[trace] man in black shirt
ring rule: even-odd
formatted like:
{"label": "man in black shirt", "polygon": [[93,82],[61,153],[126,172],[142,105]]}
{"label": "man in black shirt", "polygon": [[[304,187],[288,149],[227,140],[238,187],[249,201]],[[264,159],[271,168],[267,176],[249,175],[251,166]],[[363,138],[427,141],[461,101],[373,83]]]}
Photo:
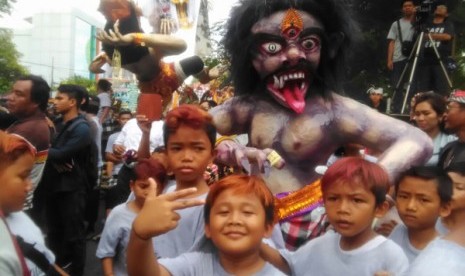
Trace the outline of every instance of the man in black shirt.
{"label": "man in black shirt", "polygon": [[48,196],[46,211],[48,223],[48,239],[50,247],[56,255],[56,263],[60,266],[65,268],[71,262],[70,275],[83,275],[85,260],[85,232],[84,217],[86,197],[89,185],[86,174],[89,151],[92,143],[89,126],[86,120],[78,111],[83,98],[83,89],[76,85],[60,85],[54,103],[56,112],[62,116],[55,122],[57,135],[52,141],[44,176],[44,182]]}
{"label": "man in black shirt", "polygon": [[[450,88],[445,74],[448,74],[441,67],[439,60],[434,50],[433,44],[437,49],[441,60],[443,60],[451,55],[452,49],[452,42],[454,35],[454,28],[452,22],[447,19],[448,15],[448,11],[446,5],[438,5],[435,10],[433,20],[426,25],[427,32],[424,38],[425,42],[423,55],[420,59],[418,65],[418,74],[419,84],[418,91],[430,91],[432,90],[446,97],[450,92]],[[431,34],[432,41],[426,36]]]}

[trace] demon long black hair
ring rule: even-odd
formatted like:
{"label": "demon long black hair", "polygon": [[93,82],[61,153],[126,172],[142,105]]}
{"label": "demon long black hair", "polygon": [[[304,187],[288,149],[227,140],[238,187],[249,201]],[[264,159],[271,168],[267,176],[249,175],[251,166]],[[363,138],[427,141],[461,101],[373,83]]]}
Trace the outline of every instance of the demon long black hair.
{"label": "demon long black hair", "polygon": [[[320,21],[324,25],[325,34],[322,38],[322,46],[321,57],[316,77],[320,83],[322,96],[328,96],[330,91],[341,91],[345,68],[346,53],[352,43],[358,29],[355,23],[351,18],[347,8],[341,1],[331,0],[297,0],[293,1],[277,0],[240,0],[238,5],[232,9],[230,18],[227,24],[227,31],[223,41],[227,53],[231,60],[231,74],[235,87],[236,95],[245,95],[255,92],[260,84],[260,77],[252,65],[253,53],[253,37],[251,31],[254,24],[260,20],[269,16],[278,11],[284,11],[292,7],[298,10],[306,11]],[[333,37],[339,37],[339,46],[333,47],[334,53],[330,54],[329,45]]]}

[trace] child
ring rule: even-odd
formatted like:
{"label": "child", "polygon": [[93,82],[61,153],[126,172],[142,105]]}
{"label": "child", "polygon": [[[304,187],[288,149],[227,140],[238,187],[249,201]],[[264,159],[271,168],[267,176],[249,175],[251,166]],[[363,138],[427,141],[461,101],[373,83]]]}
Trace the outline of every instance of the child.
{"label": "child", "polygon": [[[160,196],[155,195],[156,185],[153,181],[151,191],[141,212],[134,222],[128,250],[128,270],[130,274],[137,275],[255,275],[284,275],[262,259],[259,254],[260,245],[264,237],[269,237],[272,233],[274,221],[274,200],[273,196],[262,180],[256,176],[238,175],[231,175],[211,185],[204,208],[205,234],[214,245],[211,252],[190,252],[171,259],[161,259],[157,261],[151,249],[150,237],[159,235],[176,227],[179,217],[174,210],[202,204],[201,200],[177,200],[196,192],[196,189],[187,189]],[[151,223],[157,220],[157,224]]]}
{"label": "child", "polygon": [[153,159],[142,159],[137,163],[131,176],[130,187],[135,197],[135,199],[117,206],[111,211],[105,224],[97,250],[96,255],[100,260],[101,258],[104,275],[127,275],[126,262],[126,252],[131,226],[133,221],[141,209],[144,203],[149,187],[148,178],[155,178],[160,183],[164,183],[164,178],[166,173],[163,166]]}
{"label": "child", "polygon": [[410,263],[412,263],[419,253],[433,240],[438,236],[435,226],[438,217],[444,217],[448,215],[450,211],[450,202],[452,194],[452,182],[448,175],[439,167],[425,166],[427,167],[414,167],[403,174],[400,180],[395,186],[396,194],[396,203],[399,214],[404,224],[397,225],[394,229],[389,238],[398,244],[404,251]]}
{"label": "child", "polygon": [[32,183],[30,178],[30,174],[34,163],[34,159],[36,152],[35,148],[28,142],[19,136],[0,131],[0,275],[30,275],[25,260],[21,251],[17,245],[16,239],[12,236],[4,217],[14,212],[22,210],[27,194],[32,188]]}
{"label": "child", "polygon": [[435,275],[442,275],[455,276],[464,275],[465,267],[465,186],[465,162],[458,162],[447,169],[452,180],[453,184],[453,194],[451,202],[451,211],[450,215],[446,217],[447,225],[450,232],[445,236],[432,241],[420,254],[412,264],[407,274],[413,276],[420,275],[424,276]]}
{"label": "child", "polygon": [[408,260],[400,247],[393,242],[375,233],[371,226],[375,217],[383,216],[388,207],[385,197],[389,187],[388,175],[380,166],[358,157],[348,157],[337,160],[326,172],[321,180],[321,184],[324,203],[328,219],[336,233],[328,233],[309,242],[293,253],[285,250],[280,251],[281,257],[277,251],[263,245],[262,252],[265,259],[269,261],[288,274],[297,275],[308,275],[309,272],[313,272],[317,275],[371,275],[385,270],[394,275],[400,275],[405,272],[408,266]]}
{"label": "child", "polygon": [[[165,123],[163,127],[163,138],[166,149],[166,155],[169,171],[173,173],[175,178],[176,186],[175,190],[195,187],[198,190],[190,197],[201,199],[205,199],[207,193],[209,188],[204,177],[204,173],[208,165],[213,162],[216,152],[214,148],[216,136],[216,129],[212,122],[212,117],[206,112],[195,105],[182,105],[170,111],[166,116]],[[154,242],[157,244],[156,251],[157,257],[162,258],[167,258],[176,257],[183,253],[188,251],[204,234],[203,212],[203,207],[195,207],[178,211],[180,217],[178,227],[174,230],[154,238]]]}

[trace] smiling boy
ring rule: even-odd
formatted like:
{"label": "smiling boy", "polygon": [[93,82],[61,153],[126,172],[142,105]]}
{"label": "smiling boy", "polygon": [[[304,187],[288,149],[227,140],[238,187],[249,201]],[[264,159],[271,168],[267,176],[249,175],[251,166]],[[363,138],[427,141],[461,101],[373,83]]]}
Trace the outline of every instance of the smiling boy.
{"label": "smiling boy", "polygon": [[[177,216],[174,210],[203,203],[195,200],[181,201],[181,197],[196,191],[188,189],[156,197],[155,192],[156,184],[152,183],[152,192],[148,197],[143,209],[134,222],[128,252],[128,270],[130,274],[139,275],[234,275],[279,276],[283,274],[268,263],[260,256],[259,252],[262,239],[271,235],[274,222],[274,198],[262,179],[253,176],[241,175],[231,175],[211,185],[204,208],[205,234],[213,244],[213,248],[207,252],[191,252],[183,254],[176,258],[156,260],[151,248],[150,237],[161,234],[176,227]],[[156,220],[158,224],[150,223]]]}

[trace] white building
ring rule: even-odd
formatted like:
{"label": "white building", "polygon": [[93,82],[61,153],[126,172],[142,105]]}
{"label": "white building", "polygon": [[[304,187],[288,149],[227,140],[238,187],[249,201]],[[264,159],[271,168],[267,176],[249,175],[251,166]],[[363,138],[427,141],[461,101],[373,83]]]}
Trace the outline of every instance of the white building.
{"label": "white building", "polygon": [[97,42],[95,36],[97,29],[102,27],[104,22],[94,18],[77,8],[63,7],[58,10],[37,13],[25,19],[31,25],[28,27],[18,28],[12,27],[14,36],[13,40],[22,56],[19,62],[24,66],[33,74],[40,75],[51,84],[57,84],[63,79],[71,77],[75,75],[93,79],[94,77],[88,70],[88,66],[90,62],[96,54]]}

